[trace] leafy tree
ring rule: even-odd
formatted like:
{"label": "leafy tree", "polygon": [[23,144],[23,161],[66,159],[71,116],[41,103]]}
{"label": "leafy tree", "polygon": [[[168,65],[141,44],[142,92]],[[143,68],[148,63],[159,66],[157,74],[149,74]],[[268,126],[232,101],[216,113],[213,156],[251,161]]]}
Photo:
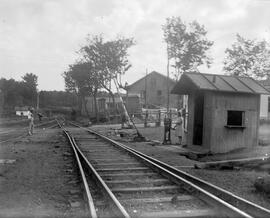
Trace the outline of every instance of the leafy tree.
{"label": "leafy tree", "polygon": [[23,79],[22,84],[23,82],[23,95],[26,100],[27,98],[26,104],[29,105],[34,106],[36,104],[37,94],[37,82],[38,78],[35,74],[31,73],[27,73],[21,78]]}
{"label": "leafy tree", "polygon": [[92,64],[88,62],[83,62],[72,65],[69,66],[69,71],[65,72],[63,76],[64,76],[66,88],[67,91],[71,91],[76,93],[79,99],[79,110],[81,110],[81,105],[83,104],[88,117],[89,117],[89,114],[86,105],[87,103],[85,97],[89,95],[91,95],[94,97],[96,117],[98,117],[97,104],[96,100],[97,94],[99,87],[98,77],[96,73],[93,69]]}
{"label": "leafy tree", "polygon": [[167,44],[168,59],[174,59],[174,65],[171,65],[176,69],[175,76],[178,81],[180,75],[184,72],[197,71],[197,67],[201,65],[206,64],[209,68],[213,60],[208,56],[207,52],[214,43],[206,38],[207,31],[206,31],[204,26],[199,24],[196,20],[188,24],[186,24],[182,21],[180,17],[172,17],[166,19],[166,23],[162,27],[164,34],[164,39]]}
{"label": "leafy tree", "polygon": [[23,99],[21,89],[22,88],[20,82],[13,80],[15,79],[10,79],[8,80],[4,78],[1,78],[0,81],[0,88],[3,94],[4,102],[3,100],[4,104],[3,107],[7,109],[11,109],[15,107],[16,106],[23,106]]}
{"label": "leafy tree", "polygon": [[253,78],[258,79],[262,78],[270,74],[270,48],[268,43],[264,40],[262,41],[246,39],[238,34],[236,36],[236,42],[233,43],[231,48],[227,48],[225,52],[227,56],[225,57],[224,64],[224,70],[230,74],[240,76],[248,76]]}
{"label": "leafy tree", "polygon": [[115,101],[113,93],[111,89],[111,81],[114,80],[119,86],[121,76],[131,67],[131,65],[128,59],[128,50],[131,46],[135,44],[133,38],[126,38],[120,37],[114,40],[109,41],[105,42],[102,36],[97,36],[87,38],[87,45],[82,47],[80,51],[83,57],[84,61],[89,62],[93,66],[93,70],[95,73],[96,78],[98,78],[98,82],[101,87],[109,92],[113,100],[113,104],[115,104]]}
{"label": "leafy tree", "polygon": [[2,92],[4,100],[3,102],[3,106],[6,110],[10,110],[14,109],[15,106],[34,106],[36,101],[37,91],[37,76],[33,74],[24,74],[26,75],[22,77],[24,81],[15,81],[14,79],[10,79],[8,80],[4,78],[0,78],[0,88]]}
{"label": "leafy tree", "polygon": [[43,108],[48,108],[67,107],[75,107],[77,104],[77,98],[75,94],[76,93],[71,92],[57,91],[40,91],[40,107]]}

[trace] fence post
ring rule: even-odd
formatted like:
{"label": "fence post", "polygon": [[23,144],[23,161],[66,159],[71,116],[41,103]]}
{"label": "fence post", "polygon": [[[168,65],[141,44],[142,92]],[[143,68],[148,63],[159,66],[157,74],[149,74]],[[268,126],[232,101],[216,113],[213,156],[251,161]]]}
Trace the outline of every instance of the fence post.
{"label": "fence post", "polygon": [[161,110],[158,110],[158,115],[156,125],[156,127],[159,127],[161,124]]}
{"label": "fence post", "polygon": [[145,114],[144,127],[147,127],[148,114],[148,110],[146,110]]}

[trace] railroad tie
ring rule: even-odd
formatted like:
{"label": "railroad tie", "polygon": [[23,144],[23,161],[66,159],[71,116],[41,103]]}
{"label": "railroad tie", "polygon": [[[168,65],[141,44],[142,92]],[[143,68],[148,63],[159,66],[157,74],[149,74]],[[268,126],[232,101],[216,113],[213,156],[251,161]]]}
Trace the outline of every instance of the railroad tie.
{"label": "railroad tie", "polygon": [[176,190],[180,189],[180,187],[176,185],[169,185],[167,186],[150,187],[137,187],[121,188],[112,188],[111,190],[114,192],[122,193],[139,192],[153,192],[157,191],[159,192],[161,191]]}
{"label": "railroad tie", "polygon": [[217,212],[213,210],[209,209],[194,209],[192,210],[186,210],[168,211],[149,212],[147,212],[140,214],[140,217],[148,218],[149,217],[154,218],[152,217],[159,218],[169,218],[167,217],[174,218],[190,218],[209,217],[219,217]]}
{"label": "railroad tie", "polygon": [[[173,202],[173,198],[171,197],[161,197],[157,198],[145,198],[127,199],[122,199],[122,201],[126,204],[140,204],[147,203],[145,204],[152,203],[154,204],[159,203],[171,203]],[[194,196],[188,195],[178,195],[175,201],[174,202],[188,201],[196,199]]]}

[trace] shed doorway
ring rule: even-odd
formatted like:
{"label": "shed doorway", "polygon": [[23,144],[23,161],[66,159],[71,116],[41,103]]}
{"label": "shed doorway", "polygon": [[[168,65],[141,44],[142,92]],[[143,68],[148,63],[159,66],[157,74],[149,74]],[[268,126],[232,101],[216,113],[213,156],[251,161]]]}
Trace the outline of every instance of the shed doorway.
{"label": "shed doorway", "polygon": [[203,137],[203,123],[204,105],[204,97],[203,93],[196,93],[195,97],[194,106],[194,120],[193,137],[193,144],[196,145],[202,145]]}

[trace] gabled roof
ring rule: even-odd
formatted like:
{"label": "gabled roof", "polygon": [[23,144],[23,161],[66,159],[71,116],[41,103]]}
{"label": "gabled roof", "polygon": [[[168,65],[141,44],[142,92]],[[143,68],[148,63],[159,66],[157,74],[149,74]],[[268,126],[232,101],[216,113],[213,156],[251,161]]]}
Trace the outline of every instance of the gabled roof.
{"label": "gabled roof", "polygon": [[262,80],[257,80],[258,83],[262,85],[269,91],[270,91],[270,77],[266,78],[268,79]]}
{"label": "gabled roof", "polygon": [[184,73],[181,77],[179,82],[175,86],[170,93],[177,94],[187,94],[193,89],[224,92],[236,92],[240,93],[261,94],[269,94],[268,90],[257,82],[251,78],[247,77],[231,76],[227,75],[209,74],[205,74],[194,72],[189,73]]}
{"label": "gabled roof", "polygon": [[[152,71],[152,72],[148,74],[140,79],[136,81],[130,85],[127,86],[128,89],[135,85],[136,84],[140,82],[145,80],[145,78],[147,78],[151,76],[155,76],[164,77],[162,78],[167,79],[167,76],[164,75],[155,71]],[[169,77],[169,81],[173,83],[176,83],[176,81],[170,78]]]}

